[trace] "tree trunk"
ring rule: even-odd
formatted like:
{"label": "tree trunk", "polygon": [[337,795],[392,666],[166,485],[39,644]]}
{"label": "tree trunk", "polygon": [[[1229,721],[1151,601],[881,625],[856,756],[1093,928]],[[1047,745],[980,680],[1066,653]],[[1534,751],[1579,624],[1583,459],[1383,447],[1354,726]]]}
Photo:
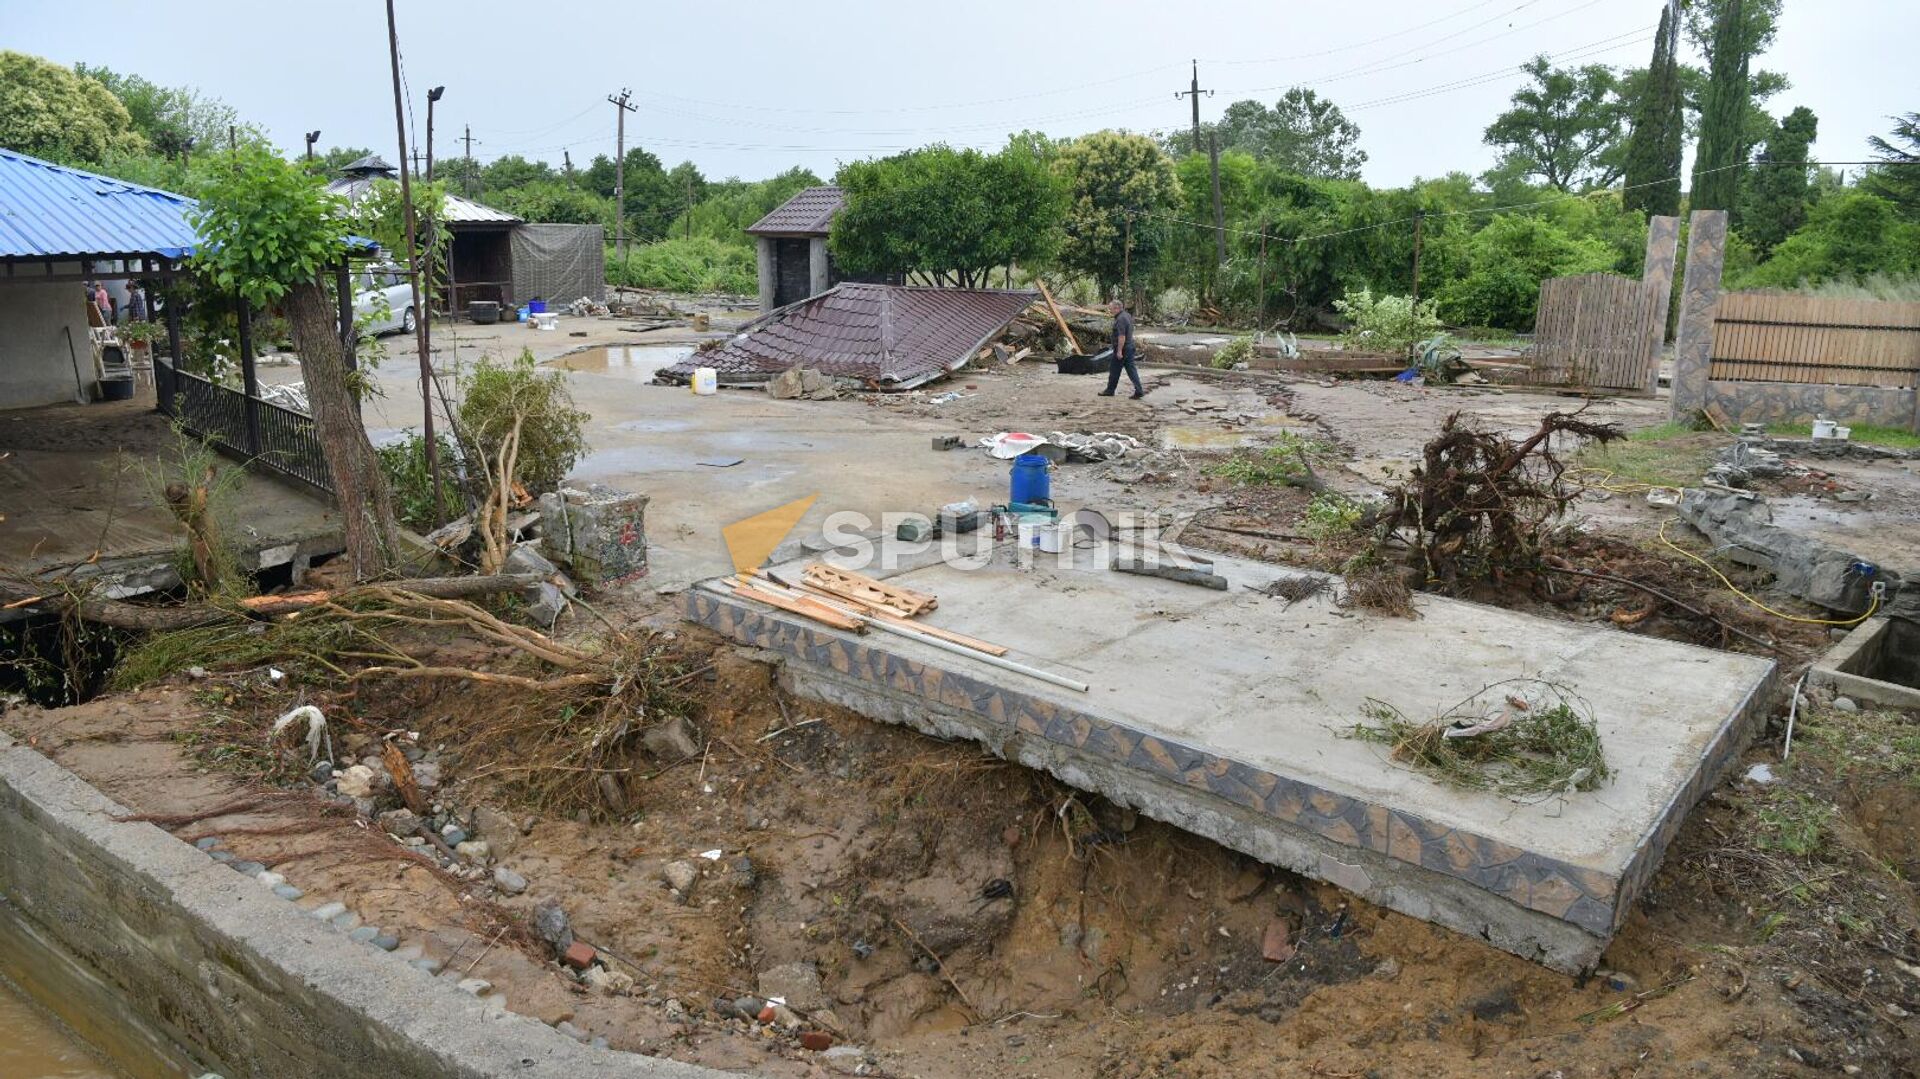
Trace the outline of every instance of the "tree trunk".
{"label": "tree trunk", "polygon": [[347,558],[356,578],[367,578],[383,571],[398,539],[389,486],[360,418],[336,323],[337,315],[319,279],[294,285],[286,297],[285,307],[299,356],[317,435],[331,475],[344,526]]}

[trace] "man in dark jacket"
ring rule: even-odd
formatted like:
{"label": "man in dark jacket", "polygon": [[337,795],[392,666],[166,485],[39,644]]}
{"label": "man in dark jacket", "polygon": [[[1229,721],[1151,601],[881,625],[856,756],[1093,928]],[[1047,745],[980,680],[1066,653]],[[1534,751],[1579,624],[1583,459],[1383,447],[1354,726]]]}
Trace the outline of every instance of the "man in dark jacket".
{"label": "man in dark jacket", "polygon": [[1123,369],[1133,385],[1132,399],[1142,398],[1145,392],[1136,367],[1138,356],[1134,320],[1122,301],[1115,299],[1109,303],[1109,310],[1114,317],[1113,343],[1107,388],[1098,395],[1114,396]]}

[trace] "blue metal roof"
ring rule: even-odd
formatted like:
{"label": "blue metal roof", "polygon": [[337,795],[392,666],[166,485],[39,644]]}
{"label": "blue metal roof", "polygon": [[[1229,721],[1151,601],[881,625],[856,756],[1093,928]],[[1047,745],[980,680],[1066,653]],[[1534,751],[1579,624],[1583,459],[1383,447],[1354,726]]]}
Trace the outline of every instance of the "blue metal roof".
{"label": "blue metal roof", "polygon": [[108,257],[150,255],[176,259],[192,254],[197,239],[187,214],[197,204],[191,198],[54,164],[0,147],[0,257],[27,258]]}

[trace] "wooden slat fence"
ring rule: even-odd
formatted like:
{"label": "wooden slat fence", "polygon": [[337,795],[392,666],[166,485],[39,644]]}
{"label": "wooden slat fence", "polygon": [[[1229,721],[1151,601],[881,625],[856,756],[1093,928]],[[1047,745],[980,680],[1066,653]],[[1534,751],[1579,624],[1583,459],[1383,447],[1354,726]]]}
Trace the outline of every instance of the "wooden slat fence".
{"label": "wooden slat fence", "polygon": [[1641,281],[1604,272],[1548,279],[1542,283],[1529,379],[1530,383],[1650,391],[1655,380],[1654,298]]}
{"label": "wooden slat fence", "polygon": [[1725,293],[1720,299],[1715,319],[1710,376],[1713,380],[1911,388],[1920,380],[1920,303],[1833,299],[1777,293]]}

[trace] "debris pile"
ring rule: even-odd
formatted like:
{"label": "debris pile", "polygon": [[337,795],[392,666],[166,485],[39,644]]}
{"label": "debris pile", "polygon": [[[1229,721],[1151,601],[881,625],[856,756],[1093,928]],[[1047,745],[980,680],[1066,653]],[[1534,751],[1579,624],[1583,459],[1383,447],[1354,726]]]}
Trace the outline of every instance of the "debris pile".
{"label": "debris pile", "polygon": [[1366,720],[1350,729],[1350,737],[1391,747],[1393,759],[1455,787],[1492,793],[1525,802],[1597,789],[1611,776],[1591,709],[1560,686],[1536,679],[1516,679],[1497,683],[1456,704],[1428,723],[1411,720],[1390,704],[1370,699],[1365,710]]}

